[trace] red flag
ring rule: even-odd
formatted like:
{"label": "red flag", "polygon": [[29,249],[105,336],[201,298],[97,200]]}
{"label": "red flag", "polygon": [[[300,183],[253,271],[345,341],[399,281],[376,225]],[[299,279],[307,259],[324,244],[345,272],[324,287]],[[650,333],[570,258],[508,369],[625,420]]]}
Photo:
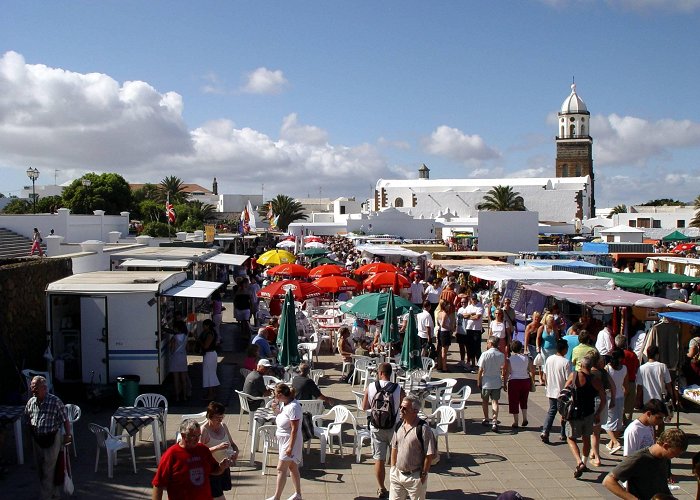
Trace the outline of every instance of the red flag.
{"label": "red flag", "polygon": [[172,204],[168,201],[166,203],[166,215],[168,219],[169,223],[174,224],[176,221],[176,215]]}

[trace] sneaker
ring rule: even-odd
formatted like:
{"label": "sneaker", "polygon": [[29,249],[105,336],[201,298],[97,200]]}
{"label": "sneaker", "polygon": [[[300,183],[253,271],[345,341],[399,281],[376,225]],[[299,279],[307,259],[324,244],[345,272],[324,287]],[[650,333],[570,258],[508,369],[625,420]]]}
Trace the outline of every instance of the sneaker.
{"label": "sneaker", "polygon": [[300,494],[296,493],[295,494],[291,496],[286,500],[302,500],[302,496]]}
{"label": "sneaker", "polygon": [[389,497],[389,491],[384,488],[379,488],[377,491],[377,497],[380,499],[385,499]]}
{"label": "sneaker", "polygon": [[493,423],[491,428],[492,428],[493,433],[494,432],[498,432],[498,425],[495,423]]}

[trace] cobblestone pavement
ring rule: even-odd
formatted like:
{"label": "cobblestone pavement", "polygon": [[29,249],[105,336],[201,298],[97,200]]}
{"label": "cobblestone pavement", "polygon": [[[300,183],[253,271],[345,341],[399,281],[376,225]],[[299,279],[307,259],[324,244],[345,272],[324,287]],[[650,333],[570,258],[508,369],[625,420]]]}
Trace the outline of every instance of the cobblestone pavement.
{"label": "cobblestone pavement", "polygon": [[[573,478],[573,459],[567,446],[555,438],[549,447],[539,440],[539,429],[548,403],[541,387],[530,396],[528,428],[514,431],[510,428],[511,418],[507,411],[507,395],[502,397],[500,410],[501,430],[497,434],[481,424],[482,415],[480,403],[475,394],[471,396],[466,412],[466,434],[457,421],[452,427],[449,439],[451,458],[446,458],[444,440],[440,439],[441,460],[429,475],[428,499],[492,499],[505,490],[513,489],[531,498],[611,498],[602,485],[603,478],[620,459],[620,455],[610,456],[603,447],[601,467],[593,468],[578,481]],[[108,498],[141,499],[150,497],[150,486],[156,467],[149,426],[136,449],[137,474],[133,474],[128,451],[122,451],[112,479],[107,478],[105,455],[101,457],[99,470],[95,473],[95,439],[86,427],[90,421],[107,426],[117,403],[102,407],[83,404],[83,417],[76,425],[78,456],[72,460],[76,490],[73,498],[86,499]],[[276,454],[273,454],[264,476],[261,472],[261,453],[257,454],[255,468],[248,465],[249,440],[246,415],[239,432],[238,400],[233,390],[242,386],[242,379],[238,372],[242,355],[232,352],[231,325],[226,325],[224,352],[220,359],[219,372],[222,383],[218,399],[228,405],[228,412],[225,420],[245,458],[232,468],[233,489],[226,494],[227,499],[264,499],[274,494]],[[369,445],[363,449],[361,464],[355,463],[351,447],[351,435],[345,435],[343,458],[337,451],[327,455],[326,465],[319,464],[318,440],[313,441],[310,455],[305,454],[302,472],[302,490],[305,500],[324,499],[333,496],[334,500],[376,498],[376,484]],[[25,446],[26,465],[16,466],[13,435],[10,429],[2,446],[2,459],[9,463],[7,473],[0,477],[0,498],[27,499],[36,497],[36,480],[29,448]],[[681,488],[673,493],[680,499],[695,498],[695,481],[690,472],[690,457],[699,450],[700,413],[681,413],[680,426],[691,438],[689,450],[673,463],[673,473]],[[340,403],[355,406],[350,384],[339,383],[339,358],[326,353],[321,355],[318,367],[326,371],[320,383],[322,392]],[[168,432],[171,445],[182,414],[203,411],[206,402],[200,399],[201,357],[190,357],[190,369],[195,389],[192,400],[186,405],[171,405],[168,416]],[[458,354],[454,345],[449,361],[453,372],[436,376],[458,378],[458,387],[468,383],[476,393],[475,376],[456,369]],[[283,498],[294,493],[289,480]],[[166,386],[161,392],[168,397],[173,388]]]}

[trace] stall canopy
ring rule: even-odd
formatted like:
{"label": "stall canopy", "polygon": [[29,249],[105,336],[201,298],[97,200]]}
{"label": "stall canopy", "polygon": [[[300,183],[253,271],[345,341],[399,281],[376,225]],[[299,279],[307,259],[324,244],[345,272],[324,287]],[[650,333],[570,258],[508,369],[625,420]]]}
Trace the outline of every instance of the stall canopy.
{"label": "stall canopy", "polygon": [[696,326],[700,326],[700,312],[665,312],[663,313],[659,313],[659,316],[667,318],[674,321],[690,324]]}
{"label": "stall canopy", "polygon": [[667,308],[700,311],[700,307],[659,297],[652,297],[645,295],[617,289],[611,290],[605,290],[555,285],[546,283],[538,283],[536,284],[525,284],[521,287],[527,292],[535,292],[545,296],[550,296],[560,300],[565,300],[572,303],[593,306],[598,305],[611,307],[616,306],[631,306],[651,308]]}
{"label": "stall canopy", "polygon": [[677,230],[667,235],[662,238],[662,241],[667,242],[689,241],[687,240],[691,239],[684,234]]}
{"label": "stall canopy", "polygon": [[475,267],[492,266],[498,266],[509,265],[506,263],[501,261],[486,258],[482,259],[454,259],[430,260],[429,263],[434,267],[441,267],[449,271],[468,272]]}
{"label": "stall canopy", "polygon": [[186,269],[194,263],[190,260],[167,260],[157,259],[153,260],[149,259],[127,259],[118,266],[122,268],[139,268],[162,269]]}
{"label": "stall canopy", "polygon": [[356,249],[364,253],[388,257],[392,256],[405,257],[403,258],[415,259],[421,256],[421,254],[397,245],[385,245],[365,244],[363,245],[358,245]]}
{"label": "stall canopy", "polygon": [[212,295],[214,291],[221,287],[223,283],[198,280],[186,280],[171,288],[163,292],[162,295],[166,296],[190,298],[198,298],[203,299],[208,298]]}
{"label": "stall canopy", "polygon": [[241,266],[247,261],[249,257],[245,255],[232,254],[226,253],[220,253],[208,258],[204,262],[208,263]]}
{"label": "stall canopy", "polygon": [[470,271],[470,276],[484,280],[496,282],[499,288],[503,288],[503,284],[509,281],[516,281],[522,283],[536,283],[540,282],[578,285],[583,287],[612,288],[612,281],[608,278],[603,278],[592,276],[585,276],[580,274],[564,271],[546,271],[530,268],[526,268],[518,266],[507,266],[491,267],[485,266],[480,268],[475,268]]}
{"label": "stall canopy", "polygon": [[696,278],[677,274],[665,273],[658,272],[652,273],[644,272],[646,273],[597,273],[595,276],[612,279],[616,286],[632,291],[648,293],[653,293],[657,287],[668,284],[679,283],[700,283],[700,278]]}

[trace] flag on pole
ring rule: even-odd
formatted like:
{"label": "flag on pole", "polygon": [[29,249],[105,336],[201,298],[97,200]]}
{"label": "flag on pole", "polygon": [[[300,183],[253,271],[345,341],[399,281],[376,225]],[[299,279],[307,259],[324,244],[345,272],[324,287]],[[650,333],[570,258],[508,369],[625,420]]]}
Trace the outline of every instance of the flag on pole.
{"label": "flag on pole", "polygon": [[257,232],[256,222],[255,217],[255,213],[252,207],[250,200],[248,200],[246,209],[248,214],[249,224],[249,231],[256,232]]}
{"label": "flag on pole", "polygon": [[166,201],[166,209],[165,213],[169,224],[174,224],[176,221],[176,215],[173,206],[169,201],[169,194],[168,197]]}
{"label": "flag on pole", "polygon": [[250,231],[250,227],[249,223],[250,219],[247,207],[245,207],[242,212],[241,214],[240,231],[242,234],[248,234]]}

